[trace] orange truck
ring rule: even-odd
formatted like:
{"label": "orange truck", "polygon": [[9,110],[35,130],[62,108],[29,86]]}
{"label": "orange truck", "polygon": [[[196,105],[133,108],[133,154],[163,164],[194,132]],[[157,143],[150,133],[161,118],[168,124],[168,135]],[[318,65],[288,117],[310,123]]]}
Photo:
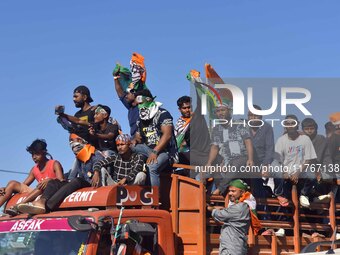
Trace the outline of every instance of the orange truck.
{"label": "orange truck", "polygon": [[[26,255],[37,254],[65,255],[124,254],[191,255],[218,254],[220,224],[215,222],[206,214],[206,202],[225,204],[223,197],[206,197],[206,191],[203,184],[190,178],[174,174],[170,176],[162,176],[161,191],[156,187],[130,186],[108,186],[97,188],[84,188],[73,193],[64,199],[58,210],[53,212],[32,216],[25,214],[12,217],[5,215],[0,218],[0,255]],[[328,224],[322,224],[303,222],[303,217],[308,216],[305,212],[299,214],[299,208],[296,187],[293,187],[292,194],[293,198],[290,204],[292,211],[288,216],[293,217],[288,221],[261,221],[264,228],[284,228],[288,231],[285,237],[271,236],[254,236],[251,229],[248,236],[249,254],[298,254],[303,247],[315,241],[329,241],[329,238],[315,237],[307,237],[301,234],[305,230],[323,230],[331,232],[336,229],[335,212],[340,209],[334,202],[334,197],[332,193],[330,202],[323,204],[312,204],[318,210],[324,210],[325,220],[329,220]],[[6,209],[21,202],[27,194],[16,194],[7,202]],[[267,199],[259,202],[273,207],[279,205],[275,199]],[[322,251],[322,246],[316,248]],[[269,214],[266,210],[263,214]]]}
{"label": "orange truck", "polygon": [[[22,214],[12,217],[5,215],[0,218],[0,255],[57,254],[67,255],[72,254],[157,254],[161,255],[188,254],[205,254],[205,215],[201,214],[205,211],[205,191],[202,184],[192,179],[172,174],[172,182],[169,178],[162,183],[164,189],[161,192],[163,200],[159,201],[159,192],[157,187],[128,186],[108,186],[97,188],[84,188],[73,193],[66,198],[57,211],[33,216]],[[15,194],[8,202],[6,208],[21,202],[27,194]]]}

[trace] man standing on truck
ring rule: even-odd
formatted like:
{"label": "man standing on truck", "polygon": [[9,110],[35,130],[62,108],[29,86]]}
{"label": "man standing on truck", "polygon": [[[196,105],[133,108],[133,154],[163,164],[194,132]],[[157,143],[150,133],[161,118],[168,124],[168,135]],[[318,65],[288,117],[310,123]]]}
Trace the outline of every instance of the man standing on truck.
{"label": "man standing on truck", "polygon": [[190,125],[192,117],[192,115],[191,108],[192,110],[191,102],[191,98],[188,96],[181,96],[177,101],[178,108],[181,114],[180,118],[177,121],[175,127],[175,133],[177,145],[179,153],[179,163],[184,164],[190,165]]}
{"label": "man standing on truck", "polygon": [[240,179],[236,179],[229,183],[229,189],[228,193],[229,197],[229,204],[227,208],[220,208],[208,205],[207,210],[212,212],[212,216],[215,220],[223,223],[220,238],[219,255],[247,255],[247,236],[249,228],[251,222],[250,207],[248,198],[250,197],[246,195],[251,193],[247,192],[248,186],[245,182]]}
{"label": "man standing on truck", "polygon": [[214,176],[217,189],[212,193],[217,194],[222,194],[226,191],[227,185],[231,180],[239,177],[238,173],[242,172],[238,170],[243,166],[254,166],[253,155],[253,147],[250,134],[248,128],[242,124],[246,121],[237,120],[233,122],[232,117],[232,108],[230,104],[223,103],[216,106],[215,113],[218,119],[226,121],[221,124],[217,124],[212,130],[212,143],[210,149],[209,158],[206,165],[211,166],[219,154],[223,157],[224,162],[223,166],[230,166],[236,168],[237,172],[223,172],[219,173]]}

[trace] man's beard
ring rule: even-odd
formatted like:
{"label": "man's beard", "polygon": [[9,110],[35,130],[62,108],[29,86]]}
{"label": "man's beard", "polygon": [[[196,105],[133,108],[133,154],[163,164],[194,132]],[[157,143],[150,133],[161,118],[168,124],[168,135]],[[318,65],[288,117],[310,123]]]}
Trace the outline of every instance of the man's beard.
{"label": "man's beard", "polygon": [[74,102],[76,108],[82,108],[84,106],[85,102],[83,101],[79,101],[81,102]]}
{"label": "man's beard", "polygon": [[232,118],[230,114],[224,116],[220,116],[223,118],[220,118],[218,115],[217,117],[221,119],[229,121],[227,122],[229,123]]}

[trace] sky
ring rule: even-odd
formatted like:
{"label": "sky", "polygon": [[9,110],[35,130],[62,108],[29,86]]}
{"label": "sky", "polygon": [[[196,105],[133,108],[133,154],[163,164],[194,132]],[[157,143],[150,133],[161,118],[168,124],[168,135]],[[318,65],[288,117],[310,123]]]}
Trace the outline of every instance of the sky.
{"label": "sky", "polygon": [[[95,104],[105,104],[112,108],[112,115],[121,123],[124,132],[128,132],[127,112],[118,99],[114,89],[112,71],[117,61],[127,67],[133,51],[144,55],[147,72],[147,84],[151,91],[176,120],[179,116],[176,104],[177,97],[191,93],[186,76],[190,69],[197,69],[203,73],[205,63],[210,63],[222,77],[259,78],[278,78],[299,77],[318,78],[339,77],[340,63],[339,0],[320,1],[310,0],[292,1],[251,0],[197,1],[91,1],[85,0],[64,1],[0,1],[0,78],[2,106],[0,112],[2,119],[0,127],[1,140],[0,153],[0,185],[4,186],[11,179],[23,181],[27,175],[5,171],[28,173],[34,164],[26,148],[35,138],[44,138],[47,142],[49,152],[62,163],[65,171],[70,170],[74,157],[68,145],[68,133],[57,124],[54,109],[55,105],[65,105],[65,112],[73,115],[77,110],[72,102],[73,89],[82,83],[88,86]],[[339,87],[336,79],[320,79],[304,86],[313,92],[309,106],[319,123],[320,133],[324,133],[323,125],[329,113],[339,110]],[[267,91],[261,92],[263,88],[257,87],[259,102],[269,102]]]}

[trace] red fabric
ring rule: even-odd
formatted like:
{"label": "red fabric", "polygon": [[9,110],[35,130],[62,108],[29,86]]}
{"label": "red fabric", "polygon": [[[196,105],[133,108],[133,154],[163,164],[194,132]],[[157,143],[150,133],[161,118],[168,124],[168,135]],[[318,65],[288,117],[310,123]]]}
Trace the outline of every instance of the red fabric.
{"label": "red fabric", "polygon": [[54,171],[54,164],[55,160],[48,160],[46,163],[44,170],[42,171],[39,170],[38,165],[35,165],[32,171],[35,178],[39,183],[43,180],[48,178],[55,179],[56,177],[56,175]]}

